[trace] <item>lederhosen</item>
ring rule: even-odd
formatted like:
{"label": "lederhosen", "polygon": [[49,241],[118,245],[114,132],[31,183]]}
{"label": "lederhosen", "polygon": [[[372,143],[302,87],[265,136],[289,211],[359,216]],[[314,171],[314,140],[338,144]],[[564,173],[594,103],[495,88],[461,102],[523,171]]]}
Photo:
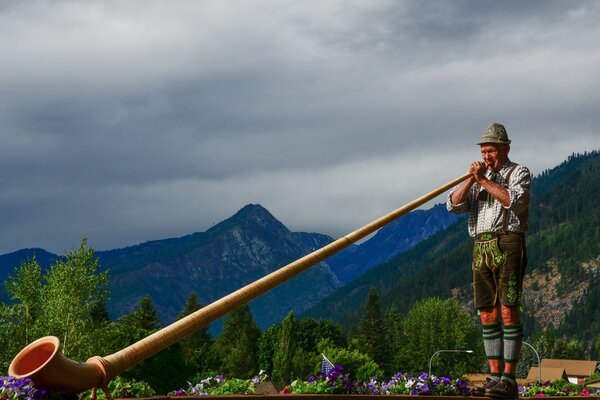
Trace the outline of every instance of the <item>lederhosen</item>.
{"label": "lederhosen", "polygon": [[[527,261],[524,238],[523,233],[508,232],[508,210],[504,209],[503,228],[502,232],[490,232],[476,233],[473,254],[473,282],[475,297],[475,305],[477,309],[497,306],[497,300],[506,305],[520,305],[523,279]],[[509,172],[505,180],[508,187],[511,174],[517,166],[515,165]]]}

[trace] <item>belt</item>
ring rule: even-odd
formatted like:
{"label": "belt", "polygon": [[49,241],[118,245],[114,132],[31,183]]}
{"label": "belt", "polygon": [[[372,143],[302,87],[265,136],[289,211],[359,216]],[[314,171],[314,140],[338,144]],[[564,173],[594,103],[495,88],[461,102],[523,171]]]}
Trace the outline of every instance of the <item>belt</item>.
{"label": "belt", "polygon": [[519,232],[484,232],[476,235],[475,240],[481,242],[493,240],[500,237],[513,235],[517,235],[523,237],[525,233]]}

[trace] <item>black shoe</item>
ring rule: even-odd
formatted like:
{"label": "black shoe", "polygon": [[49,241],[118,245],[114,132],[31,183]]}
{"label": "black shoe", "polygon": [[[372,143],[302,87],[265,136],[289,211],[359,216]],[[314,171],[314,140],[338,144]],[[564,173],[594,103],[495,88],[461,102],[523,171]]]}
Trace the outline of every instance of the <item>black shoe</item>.
{"label": "black shoe", "polygon": [[486,396],[486,392],[489,388],[490,389],[496,385],[499,381],[491,379],[488,378],[485,384],[481,386],[473,388],[472,391],[472,395],[475,396]]}
{"label": "black shoe", "polygon": [[516,399],[518,396],[518,388],[516,384],[506,380],[500,380],[497,384],[490,388],[485,390],[485,395],[493,398],[506,399]]}

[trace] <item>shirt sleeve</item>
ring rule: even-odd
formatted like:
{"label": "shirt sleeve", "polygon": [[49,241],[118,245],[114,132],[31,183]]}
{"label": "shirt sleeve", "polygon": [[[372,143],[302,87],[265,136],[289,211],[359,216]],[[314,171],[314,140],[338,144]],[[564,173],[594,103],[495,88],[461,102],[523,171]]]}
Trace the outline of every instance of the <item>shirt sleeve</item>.
{"label": "shirt sleeve", "polygon": [[528,205],[530,196],[529,194],[531,183],[531,179],[530,172],[527,167],[519,165],[515,170],[510,178],[508,189],[510,203],[505,208],[510,210],[517,214],[521,213]]}
{"label": "shirt sleeve", "polygon": [[449,212],[455,214],[467,213],[470,209],[470,204],[469,200],[471,196],[470,190],[469,194],[463,202],[457,204],[453,204],[451,198],[453,193],[457,190],[458,186],[457,186],[452,189],[448,195],[446,203],[446,207]]}

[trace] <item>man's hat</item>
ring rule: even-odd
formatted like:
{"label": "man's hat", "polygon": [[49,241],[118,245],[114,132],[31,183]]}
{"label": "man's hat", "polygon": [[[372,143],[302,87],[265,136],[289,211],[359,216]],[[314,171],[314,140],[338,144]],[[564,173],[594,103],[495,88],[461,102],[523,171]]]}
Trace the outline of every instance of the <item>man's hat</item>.
{"label": "man's hat", "polygon": [[482,135],[478,144],[479,145],[491,143],[494,144],[510,144],[511,142],[508,138],[506,130],[504,126],[498,123],[493,123],[484,131]]}

